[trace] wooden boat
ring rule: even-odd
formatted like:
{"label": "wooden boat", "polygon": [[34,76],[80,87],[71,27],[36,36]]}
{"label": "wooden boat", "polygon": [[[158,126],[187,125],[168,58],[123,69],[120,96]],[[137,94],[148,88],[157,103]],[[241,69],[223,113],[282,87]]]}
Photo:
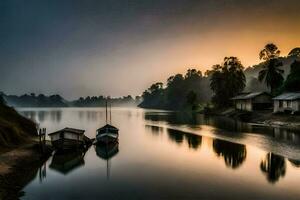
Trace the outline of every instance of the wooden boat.
{"label": "wooden boat", "polygon": [[107,110],[107,100],[106,103],[106,125],[98,129],[97,128],[96,135],[96,143],[105,143],[105,144],[109,143],[113,143],[118,142],[119,131],[118,128],[115,127],[111,125],[111,105],[110,108],[110,124],[108,123],[107,116],[108,115]]}
{"label": "wooden boat", "polygon": [[89,138],[84,135],[85,130],[76,129],[67,127],[61,130],[48,134],[51,140],[52,146],[57,150],[67,150],[74,149],[83,148],[88,144]]}

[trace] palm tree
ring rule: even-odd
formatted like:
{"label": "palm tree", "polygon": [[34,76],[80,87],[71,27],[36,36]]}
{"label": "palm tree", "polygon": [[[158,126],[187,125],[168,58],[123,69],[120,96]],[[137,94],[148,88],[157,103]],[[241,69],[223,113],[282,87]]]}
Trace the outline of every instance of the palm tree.
{"label": "palm tree", "polygon": [[280,56],[280,51],[276,45],[272,43],[270,43],[265,46],[263,50],[260,51],[259,55],[260,59],[265,61],[265,62],[262,69],[259,73],[258,78],[260,82],[264,82],[271,91],[272,95],[282,84],[284,79],[283,76],[284,70],[281,69],[282,63],[278,60],[279,54]]}

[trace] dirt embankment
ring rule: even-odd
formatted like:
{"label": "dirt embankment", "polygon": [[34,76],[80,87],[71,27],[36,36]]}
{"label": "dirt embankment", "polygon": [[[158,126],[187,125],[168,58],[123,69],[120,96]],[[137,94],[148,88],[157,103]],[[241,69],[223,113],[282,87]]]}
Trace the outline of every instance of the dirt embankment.
{"label": "dirt embankment", "polygon": [[33,179],[35,178],[39,169],[46,160],[48,159],[52,152],[52,149],[49,147],[44,148],[44,152],[42,152],[39,145],[35,143],[31,143],[33,144],[28,144],[21,147],[10,150],[0,154],[0,199],[10,200],[13,199],[19,199],[19,197],[23,195],[22,189]]}

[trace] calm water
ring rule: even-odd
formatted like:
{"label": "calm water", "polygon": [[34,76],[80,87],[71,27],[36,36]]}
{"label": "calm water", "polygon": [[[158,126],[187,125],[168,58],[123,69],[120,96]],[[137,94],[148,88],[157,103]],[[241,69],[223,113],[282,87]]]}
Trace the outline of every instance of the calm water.
{"label": "calm water", "polygon": [[[42,166],[32,181],[25,186],[23,199],[37,200],[82,199],[219,199],[229,198],[250,199],[300,199],[300,133],[288,130],[258,127],[240,123],[229,119],[206,117],[202,115],[183,114],[152,110],[113,108],[113,124],[120,129],[119,145],[106,148],[92,146],[86,153],[71,153],[67,155],[54,155]],[[37,121],[41,127],[46,127],[48,133],[66,127],[72,127],[86,130],[86,135],[92,138],[96,136],[94,131],[105,123],[105,111],[100,108],[68,108],[64,109],[24,109],[18,110],[24,115]]]}

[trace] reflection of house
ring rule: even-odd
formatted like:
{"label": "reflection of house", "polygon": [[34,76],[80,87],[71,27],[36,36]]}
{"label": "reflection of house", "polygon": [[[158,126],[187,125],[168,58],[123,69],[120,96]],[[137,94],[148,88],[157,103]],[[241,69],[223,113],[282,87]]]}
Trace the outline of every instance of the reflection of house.
{"label": "reflection of house", "polygon": [[70,149],[79,147],[84,145],[84,144],[87,139],[84,133],[86,131],[77,129],[69,128],[64,128],[64,129],[48,134],[51,140],[52,145],[56,148],[59,149]]}
{"label": "reflection of house", "polygon": [[292,93],[285,93],[278,96],[274,98],[273,97],[274,103],[274,112],[280,112],[289,111],[293,113],[295,112],[299,112],[300,110],[300,92],[296,92]]}
{"label": "reflection of house", "polygon": [[59,172],[63,174],[67,174],[74,170],[75,169],[84,165],[84,157],[85,153],[80,151],[76,151],[74,152],[70,152],[66,153],[56,152],[53,157],[52,160],[52,161],[49,167],[50,168]]}
{"label": "reflection of house", "polygon": [[251,111],[256,110],[262,110],[267,109],[272,107],[272,99],[271,95],[265,92],[256,92],[252,93],[246,93],[233,97],[232,100],[234,100],[234,104],[236,109],[241,110]]}

